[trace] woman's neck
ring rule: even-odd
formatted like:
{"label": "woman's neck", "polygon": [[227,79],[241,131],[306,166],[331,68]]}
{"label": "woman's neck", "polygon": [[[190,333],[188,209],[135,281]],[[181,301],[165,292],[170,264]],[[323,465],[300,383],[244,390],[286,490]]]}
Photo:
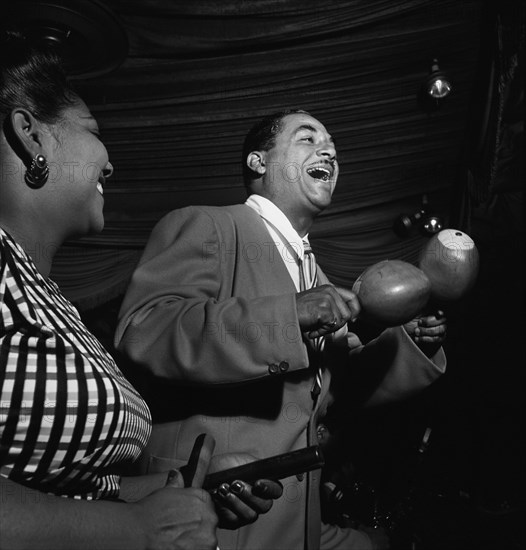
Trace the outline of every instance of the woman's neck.
{"label": "woman's neck", "polygon": [[62,242],[57,239],[53,239],[50,235],[46,235],[45,232],[30,230],[26,227],[21,228],[19,224],[10,223],[6,220],[0,219],[0,225],[22,248],[31,258],[40,274],[47,279],[49,277],[54,256]]}

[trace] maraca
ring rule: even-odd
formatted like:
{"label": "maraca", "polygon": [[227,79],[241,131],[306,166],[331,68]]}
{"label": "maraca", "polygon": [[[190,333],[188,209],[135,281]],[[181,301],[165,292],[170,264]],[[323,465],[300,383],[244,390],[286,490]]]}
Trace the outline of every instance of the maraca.
{"label": "maraca", "polygon": [[430,298],[431,284],[425,273],[417,267],[407,262],[399,260],[383,260],[366,269],[358,278],[351,289],[357,295],[362,308],[360,316],[363,320],[378,326],[388,327],[401,325],[413,319],[425,306]]}
{"label": "maraca", "polygon": [[479,259],[478,252],[473,241],[467,234],[455,229],[445,229],[434,235],[421,251],[418,267],[400,260],[383,260],[366,269],[355,282],[352,289],[357,295],[362,307],[360,315],[362,319],[375,325],[385,327],[401,325],[415,318],[424,308],[430,299],[437,305],[459,300],[474,284],[478,273]]}
{"label": "maraca", "polygon": [[469,236],[461,231],[453,229],[445,229],[434,235],[422,250],[418,264],[419,268],[426,274],[431,284],[431,298],[438,303],[451,302],[459,299],[472,288],[476,280],[479,266],[479,255],[474,242]]}

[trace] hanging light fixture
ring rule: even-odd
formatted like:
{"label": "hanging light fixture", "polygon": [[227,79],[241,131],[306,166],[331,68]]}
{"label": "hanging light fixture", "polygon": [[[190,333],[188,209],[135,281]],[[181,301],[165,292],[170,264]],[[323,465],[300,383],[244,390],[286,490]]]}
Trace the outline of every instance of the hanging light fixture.
{"label": "hanging light fixture", "polygon": [[450,94],[452,89],[451,83],[445,73],[440,69],[437,59],[433,59],[431,70],[425,84],[426,93],[432,98],[436,100],[439,100],[444,98]]}
{"label": "hanging light fixture", "polygon": [[441,219],[438,216],[431,215],[425,219],[422,228],[423,232],[428,235],[432,235],[441,231],[443,227]]}
{"label": "hanging light fixture", "polygon": [[4,2],[0,8],[0,18],[2,23],[17,29],[38,45],[51,48],[62,58],[66,72],[71,79],[87,79],[104,75],[118,68],[126,58],[129,46],[126,32],[118,17],[106,6],[107,2],[100,0],[15,0]]}
{"label": "hanging light fixture", "polygon": [[429,207],[427,195],[423,195],[422,200],[422,204],[419,210],[412,214],[403,214],[398,217],[393,224],[393,229],[396,234],[403,238],[416,234],[418,231],[424,235],[430,236],[441,231],[443,227],[442,220],[431,212]]}

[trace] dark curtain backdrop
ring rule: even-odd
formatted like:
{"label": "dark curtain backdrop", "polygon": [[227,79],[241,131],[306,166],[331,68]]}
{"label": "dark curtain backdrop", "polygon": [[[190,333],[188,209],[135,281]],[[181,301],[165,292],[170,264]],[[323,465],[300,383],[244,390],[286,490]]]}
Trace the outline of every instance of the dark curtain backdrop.
{"label": "dark curtain backdrop", "polygon": [[[448,373],[443,377],[442,398],[437,401],[436,415],[439,427],[435,440],[438,446],[436,467],[456,483],[464,486],[480,507],[494,514],[505,514],[521,505],[524,512],[526,490],[524,464],[526,452],[524,395],[526,351],[524,344],[526,329],[524,218],[524,98],[525,4],[505,2],[494,6],[493,17],[488,21],[483,60],[477,80],[481,92],[470,114],[469,137],[466,147],[466,168],[456,190],[462,195],[454,219],[475,238],[481,259],[478,282],[464,305],[464,314],[451,325],[448,338]],[[486,548],[524,548],[524,530],[519,544],[511,542],[512,532],[505,529],[504,538]]]}
{"label": "dark curtain backdrop", "polygon": [[[317,220],[310,237],[320,263],[334,283],[350,286],[364,268],[386,257],[414,261],[425,238],[419,235],[404,240],[395,235],[391,225],[400,214],[417,211],[426,193],[432,206],[448,223],[459,174],[465,160],[466,131],[481,49],[482,23],[487,16],[486,3],[473,0],[331,1],[267,0],[251,2],[227,1],[110,1],[106,3],[119,15],[129,35],[130,53],[124,64],[110,76],[77,83],[99,121],[116,173],[105,188],[106,227],[102,233],[65,246],[57,256],[52,275],[70,298],[86,309],[100,304],[122,293],[154,223],[168,211],[191,204],[228,204],[246,200],[241,177],[240,152],[244,136],[254,121],[272,111],[293,107],[306,108],[326,125],[337,143],[341,174],[331,207]],[[435,57],[453,81],[453,94],[437,109],[424,111],[417,95]]]}
{"label": "dark curtain backdrop", "polygon": [[[83,308],[84,318],[110,350],[120,298],[154,223],[169,210],[191,204],[226,204],[245,200],[239,159],[243,137],[255,120],[271,111],[292,107],[304,107],[324,122],[336,139],[342,170],[332,205],[317,221],[310,236],[320,263],[334,283],[350,286],[365,267],[386,257],[414,261],[426,238],[418,234],[403,240],[391,230],[398,215],[418,211],[424,194],[448,227],[458,227],[473,236],[481,255],[480,277],[470,296],[448,315],[447,374],[415,400],[379,413],[379,418],[361,417],[352,428],[352,462],[359,474],[370,474],[377,487],[399,498],[415,475],[414,455],[425,427],[432,428],[432,440],[421,469],[424,499],[415,494],[416,531],[430,549],[523,549],[524,469],[524,262],[523,188],[524,174],[524,2],[519,1],[297,1],[261,0],[252,2],[164,0],[107,1],[122,18],[130,39],[130,56],[112,76],[78,84],[100,122],[116,172],[105,191],[107,224],[103,233],[68,245],[57,255],[53,275],[68,295]],[[417,94],[435,56],[451,78],[454,93],[437,109],[424,111]],[[480,517],[467,514],[467,502],[476,505]],[[514,509],[521,519],[505,523]]]}

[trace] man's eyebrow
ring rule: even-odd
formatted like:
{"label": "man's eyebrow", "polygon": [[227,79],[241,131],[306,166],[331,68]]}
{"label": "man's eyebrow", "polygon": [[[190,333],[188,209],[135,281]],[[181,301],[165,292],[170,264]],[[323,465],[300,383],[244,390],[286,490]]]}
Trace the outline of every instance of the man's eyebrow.
{"label": "man's eyebrow", "polygon": [[[311,131],[315,133],[319,133],[319,130],[313,126],[309,124],[303,124],[297,128],[295,133],[296,133],[303,130]],[[329,135],[329,141],[333,143],[335,146],[335,141],[333,137]]]}
{"label": "man's eyebrow", "polygon": [[318,131],[315,127],[309,124],[305,124],[298,126],[295,132],[295,133],[299,132],[303,130],[311,131],[315,133],[319,132]]}

